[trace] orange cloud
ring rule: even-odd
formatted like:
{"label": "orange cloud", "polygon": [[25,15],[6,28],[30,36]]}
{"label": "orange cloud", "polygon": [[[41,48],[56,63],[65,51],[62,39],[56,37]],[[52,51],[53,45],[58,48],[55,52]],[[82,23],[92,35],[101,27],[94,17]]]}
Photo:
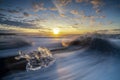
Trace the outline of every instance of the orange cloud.
{"label": "orange cloud", "polygon": [[102,1],[100,0],[91,0],[90,2],[93,6],[93,8],[98,8],[101,4],[102,6]]}
{"label": "orange cloud", "polygon": [[84,1],[82,0],[76,0],[76,2],[80,3]]}
{"label": "orange cloud", "polygon": [[76,0],[77,3],[85,2],[89,2],[91,0]]}
{"label": "orange cloud", "polygon": [[61,17],[65,17],[65,14],[60,14]]}
{"label": "orange cloud", "polygon": [[51,7],[53,8],[49,8],[49,10],[55,11],[59,10],[55,7]]}
{"label": "orange cloud", "polygon": [[75,15],[79,14],[77,10],[71,10],[70,13]]}
{"label": "orange cloud", "polygon": [[33,3],[33,8],[35,12],[37,12],[41,10],[46,10],[46,8],[44,8],[44,3]]}
{"label": "orange cloud", "polygon": [[56,0],[59,4],[61,6],[65,6],[73,1],[71,0]]}

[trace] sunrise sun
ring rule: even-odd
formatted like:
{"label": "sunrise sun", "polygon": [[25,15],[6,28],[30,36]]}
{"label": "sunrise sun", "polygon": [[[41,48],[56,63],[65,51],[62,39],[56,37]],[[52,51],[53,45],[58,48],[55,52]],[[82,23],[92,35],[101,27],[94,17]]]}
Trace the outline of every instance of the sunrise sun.
{"label": "sunrise sun", "polygon": [[58,28],[54,28],[53,31],[54,34],[59,34],[60,30]]}

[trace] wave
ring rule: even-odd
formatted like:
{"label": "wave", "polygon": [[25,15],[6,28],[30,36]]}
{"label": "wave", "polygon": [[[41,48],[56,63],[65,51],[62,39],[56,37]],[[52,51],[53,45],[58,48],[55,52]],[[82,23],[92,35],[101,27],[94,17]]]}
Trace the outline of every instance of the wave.
{"label": "wave", "polygon": [[114,42],[109,41],[111,40],[99,38],[93,38],[95,39],[91,40],[89,47],[90,50],[95,50],[103,52],[116,52],[120,51],[120,47],[118,47],[118,46],[114,44]]}
{"label": "wave", "polygon": [[5,39],[1,39],[0,42],[0,50],[12,49],[17,48],[18,48],[31,45],[30,42],[20,38],[3,38]]}
{"label": "wave", "polygon": [[76,37],[76,38],[64,40],[63,39],[62,44],[64,47],[77,46],[88,46],[90,43],[92,39],[91,37]]}
{"label": "wave", "polygon": [[73,40],[63,41],[62,43],[63,47],[65,44],[65,47],[79,46],[83,47],[87,47],[88,50],[93,51],[97,51],[105,53],[107,52],[108,54],[111,53],[120,53],[120,46],[118,46],[113,42],[108,39],[97,37],[81,37],[77,38]]}

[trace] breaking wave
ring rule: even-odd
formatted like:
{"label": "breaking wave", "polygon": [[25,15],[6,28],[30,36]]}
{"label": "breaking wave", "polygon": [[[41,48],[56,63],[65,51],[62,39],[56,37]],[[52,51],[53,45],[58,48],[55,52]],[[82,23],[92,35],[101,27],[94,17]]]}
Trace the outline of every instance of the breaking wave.
{"label": "breaking wave", "polygon": [[91,42],[89,46],[89,49],[94,50],[100,51],[103,52],[118,52],[120,49],[118,46],[113,43],[115,42],[112,42],[106,39],[96,38],[94,38]]}
{"label": "breaking wave", "polygon": [[109,53],[107,54],[112,53],[118,53],[116,54],[120,53],[120,46],[118,46],[115,44],[113,44],[115,43],[109,40],[110,39],[105,39],[97,37],[81,37],[83,38],[80,37],[78,38],[77,38],[73,40],[67,40],[62,42],[62,44],[64,47],[79,46],[84,47],[88,47],[86,48],[90,51],[97,51],[105,53]]}
{"label": "breaking wave", "polygon": [[91,37],[76,37],[76,38],[64,40],[63,39],[62,44],[64,47],[77,46],[88,46],[90,43],[92,39]]}

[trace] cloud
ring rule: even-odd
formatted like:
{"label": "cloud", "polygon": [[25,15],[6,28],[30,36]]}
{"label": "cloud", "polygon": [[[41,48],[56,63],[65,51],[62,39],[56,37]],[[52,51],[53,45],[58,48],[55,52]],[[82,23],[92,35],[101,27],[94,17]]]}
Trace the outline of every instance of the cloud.
{"label": "cloud", "polygon": [[9,13],[19,13],[19,11],[15,10],[8,10]]}
{"label": "cloud", "polygon": [[75,0],[76,3],[80,3],[85,2],[87,3],[91,0]]}
{"label": "cloud", "polygon": [[113,29],[113,31],[120,31],[120,29]]}
{"label": "cloud", "polygon": [[5,20],[6,20],[6,15],[4,13],[0,13],[0,21]]}
{"label": "cloud", "polygon": [[93,5],[93,9],[95,9],[95,11],[97,14],[101,13],[101,11],[100,7],[104,4],[102,0],[92,0],[89,2]]}
{"label": "cloud", "polygon": [[[21,32],[34,32],[32,33],[36,32],[35,33],[39,32],[39,29],[27,28],[15,26],[4,25],[0,25],[0,30],[1,30],[5,32],[5,33],[8,32],[16,32],[14,33],[18,32],[16,33]],[[0,32],[1,32],[2,31],[0,31]]]}
{"label": "cloud", "polygon": [[56,11],[59,10],[55,7],[52,7],[48,9],[52,11]]}
{"label": "cloud", "polygon": [[95,25],[96,21],[95,19],[91,19],[90,21],[90,25],[93,26]]}
{"label": "cloud", "polygon": [[93,8],[97,8],[103,4],[104,3],[100,0],[91,0],[90,2],[93,6]]}
{"label": "cloud", "polygon": [[0,11],[7,11],[5,9],[1,8],[0,7]]}
{"label": "cloud", "polygon": [[101,6],[105,3],[102,2],[102,0],[76,0],[76,3],[80,3],[84,2],[87,3],[92,4],[93,8],[94,10],[95,8],[95,11],[97,14],[101,12],[100,7]]}
{"label": "cloud", "polygon": [[120,29],[110,29],[108,30],[98,30],[95,32],[100,33],[113,33],[120,34]]}
{"label": "cloud", "polygon": [[13,14],[17,14],[21,12],[18,10],[12,9],[8,9],[0,8],[0,11],[3,12],[7,12]]}
{"label": "cloud", "polygon": [[98,33],[108,33],[110,31],[108,30],[98,30],[94,32]]}
{"label": "cloud", "polygon": [[109,25],[113,24],[113,21],[108,21],[108,25]]}
{"label": "cloud", "polygon": [[60,4],[58,5],[60,6],[65,6],[73,1],[71,0],[53,0],[55,1]]}
{"label": "cloud", "polygon": [[0,13],[0,18],[6,15],[4,15],[4,14]]}
{"label": "cloud", "polygon": [[56,8],[55,11],[57,9],[58,12],[61,17],[67,17],[65,16],[67,12],[69,12],[67,8],[66,10],[66,6],[72,2],[72,0],[52,0],[52,1]]}
{"label": "cloud", "polygon": [[63,17],[66,11],[63,6],[62,7],[60,2],[59,1],[61,0],[52,0],[53,2],[53,3],[57,9],[60,16]]}
{"label": "cloud", "polygon": [[71,10],[70,13],[75,15],[79,14],[77,10]]}
{"label": "cloud", "polygon": [[23,15],[27,17],[32,16],[26,12],[24,12]]}
{"label": "cloud", "polygon": [[0,19],[0,24],[4,24],[14,26],[15,26],[28,27],[32,27],[33,25],[34,24],[20,22],[15,21],[5,20]]}
{"label": "cloud", "polygon": [[102,11],[100,9],[96,9],[96,13],[98,14]]}
{"label": "cloud", "polygon": [[105,16],[101,16],[98,18],[102,18],[102,19],[107,17]]}
{"label": "cloud", "polygon": [[85,0],[76,0],[77,3],[80,3],[84,1]]}
{"label": "cloud", "polygon": [[62,17],[65,17],[65,14],[58,14]]}
{"label": "cloud", "polygon": [[44,7],[44,3],[38,2],[34,2],[32,6],[34,11],[37,12],[41,10],[48,10]]}

